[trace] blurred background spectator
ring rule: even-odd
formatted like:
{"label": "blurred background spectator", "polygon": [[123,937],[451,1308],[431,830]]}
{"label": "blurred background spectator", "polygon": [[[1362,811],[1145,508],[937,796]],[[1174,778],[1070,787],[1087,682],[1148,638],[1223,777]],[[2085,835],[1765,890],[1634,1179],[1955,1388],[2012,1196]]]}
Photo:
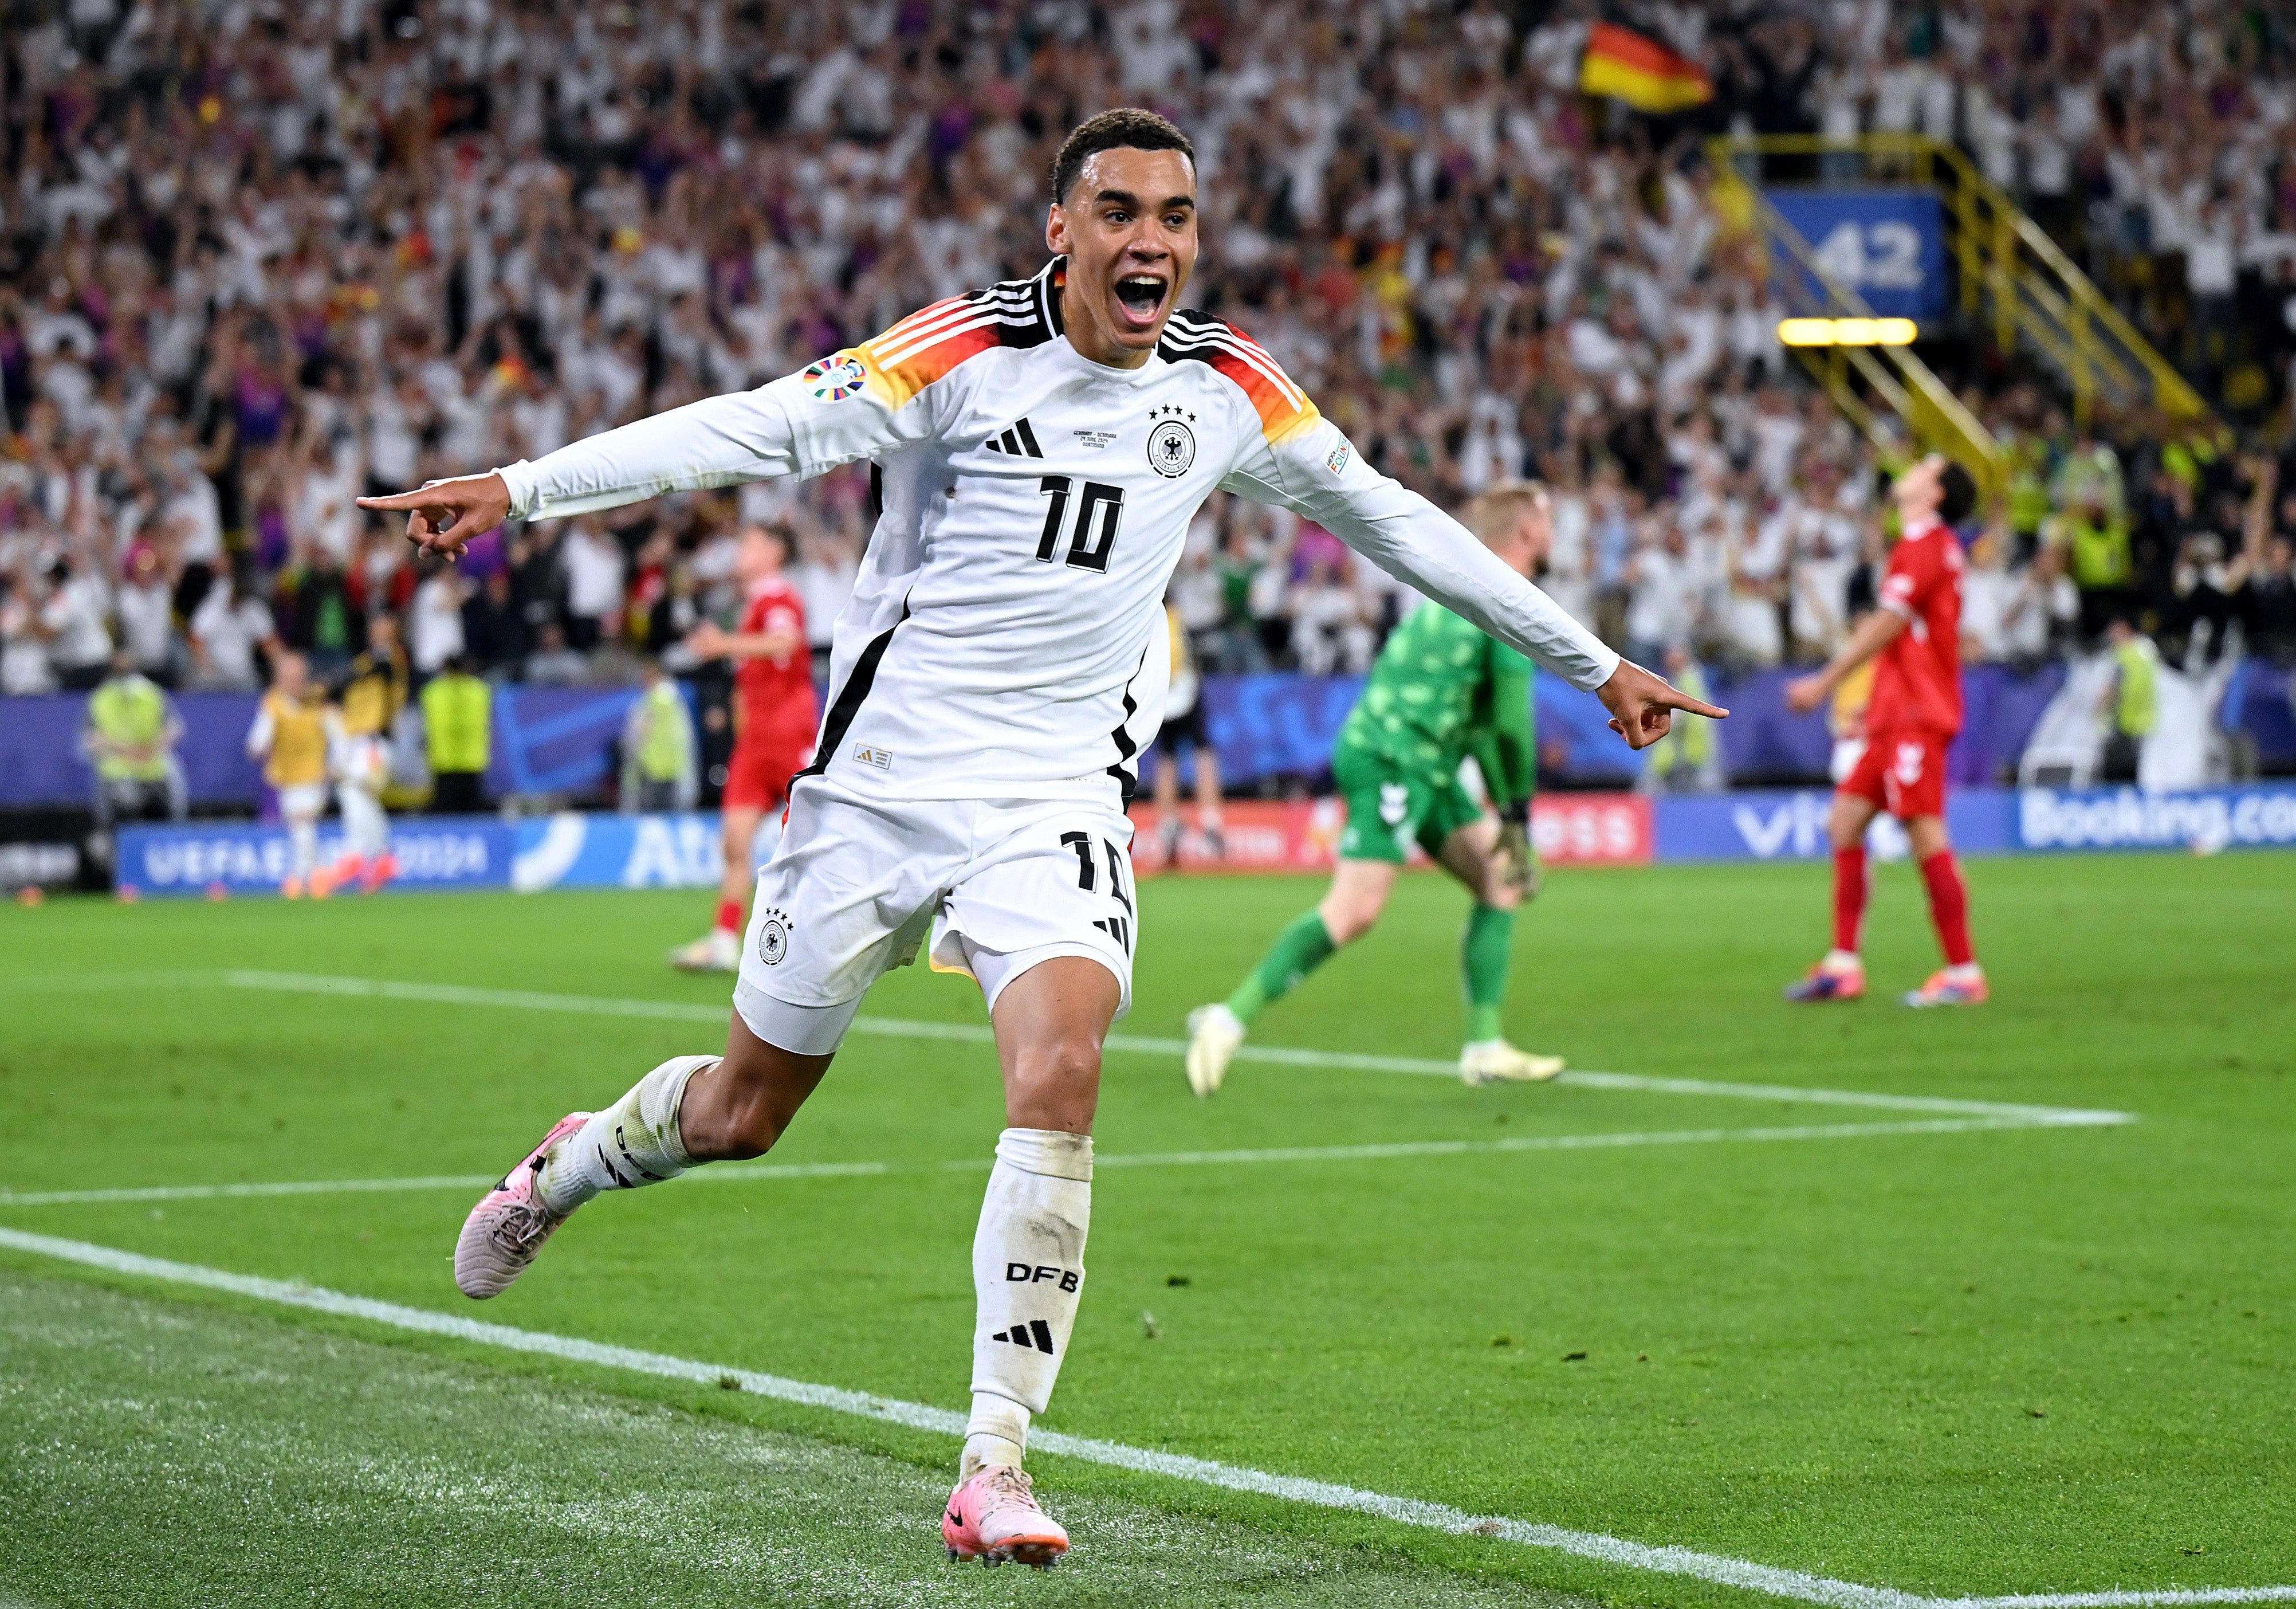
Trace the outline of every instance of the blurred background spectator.
{"label": "blurred background spectator", "polygon": [[[1190,300],[1249,328],[1383,470],[1449,505],[1503,476],[1544,475],[1558,491],[1549,587],[1622,649],[1734,673],[1822,657],[1838,640],[1882,551],[1877,480],[1891,462],[1786,361],[1774,332],[1784,304],[1757,244],[1711,203],[1700,138],[1722,129],[1922,132],[1961,143],[2203,388],[2254,451],[2132,413],[2076,431],[2044,383],[1985,362],[1954,379],[2011,453],[2011,491],[1974,554],[1965,645],[1972,660],[2032,662],[2136,625],[2167,659],[2296,652],[2289,563],[2296,498],[2276,498],[2296,324],[2296,37],[2282,8],[1984,0],[1623,6],[1617,15],[1707,65],[1718,94],[1693,114],[1652,119],[1577,91],[1590,4],[1027,4],[544,5],[529,0],[355,0],[302,12],[256,0],[17,0],[4,39],[8,185],[0,204],[0,690],[93,689],[121,648],[155,685],[252,688],[275,644],[335,675],[365,646],[371,617],[398,616],[418,683],[461,656],[482,677],[560,685],[631,682],[700,620],[734,617],[729,535],[743,519],[788,521],[817,665],[868,535],[866,467],[497,532],[451,574],[422,562],[352,497],[519,457],[716,390],[759,384],[946,295],[1039,266],[1047,159],[1076,119],[1132,100],[1172,114],[1199,144],[1207,251]],[[1193,534],[1172,598],[1203,670],[1360,671],[1413,598],[1312,525],[1218,495]]]}

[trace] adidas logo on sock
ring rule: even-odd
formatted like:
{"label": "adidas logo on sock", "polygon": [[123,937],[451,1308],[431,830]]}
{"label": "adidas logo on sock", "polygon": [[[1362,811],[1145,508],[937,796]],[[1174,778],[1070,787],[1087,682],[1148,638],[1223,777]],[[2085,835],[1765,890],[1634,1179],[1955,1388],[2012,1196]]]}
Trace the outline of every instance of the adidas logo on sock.
{"label": "adidas logo on sock", "polygon": [[1047,1324],[1043,1319],[1034,1319],[1026,1325],[1015,1324],[1007,1330],[993,1333],[988,1339],[1041,1351],[1048,1355],[1054,1354],[1055,1348]]}

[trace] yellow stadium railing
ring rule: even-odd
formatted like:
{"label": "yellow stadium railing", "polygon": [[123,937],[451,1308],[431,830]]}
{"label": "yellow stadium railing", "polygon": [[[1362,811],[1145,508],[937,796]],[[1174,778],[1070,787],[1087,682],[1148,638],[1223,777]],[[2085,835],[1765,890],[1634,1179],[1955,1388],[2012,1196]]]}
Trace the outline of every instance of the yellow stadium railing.
{"label": "yellow stadium railing", "polygon": [[[1791,348],[1849,420],[1878,446],[1890,449],[1898,445],[1886,425],[1883,410],[1906,423],[1923,448],[1941,452],[1967,469],[1983,493],[1991,495],[2005,486],[2008,464],[1999,443],[1908,344],[1849,345],[1829,344]],[[1716,141],[1715,201],[1725,219],[1751,232],[1771,252],[1784,255],[1794,267],[1773,276],[1790,313],[1799,317],[1873,320],[1873,311],[1855,290],[1843,285],[1822,270],[1809,244],[1727,159],[1734,142]]]}
{"label": "yellow stadium railing", "polygon": [[2150,406],[2179,423],[2205,421],[2211,412],[2202,398],[2048,235],[1956,145],[1920,135],[1876,134],[1845,141],[1808,135],[1724,137],[1709,144],[1718,170],[1740,185],[1749,180],[1739,160],[1772,157],[1854,158],[1862,176],[1882,184],[1911,182],[1939,192],[1944,203],[1963,315],[1990,322],[1993,343],[2005,354],[2028,345],[2060,372],[2071,391],[2076,418],[2085,425],[2100,399],[2121,406]]}

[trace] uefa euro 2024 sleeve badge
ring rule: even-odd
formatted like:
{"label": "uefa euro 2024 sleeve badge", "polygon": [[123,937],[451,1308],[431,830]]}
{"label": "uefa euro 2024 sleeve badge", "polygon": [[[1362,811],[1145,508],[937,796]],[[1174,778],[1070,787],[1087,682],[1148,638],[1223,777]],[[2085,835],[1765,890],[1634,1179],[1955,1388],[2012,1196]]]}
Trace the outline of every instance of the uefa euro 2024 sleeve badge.
{"label": "uefa euro 2024 sleeve badge", "polygon": [[859,392],[866,382],[866,369],[857,356],[848,352],[816,360],[804,371],[802,378],[816,400],[837,402]]}
{"label": "uefa euro 2024 sleeve badge", "polygon": [[1161,477],[1175,479],[1184,476],[1192,466],[1196,452],[1196,440],[1188,423],[1194,415],[1176,404],[1153,409],[1147,441],[1147,456],[1150,465]]}

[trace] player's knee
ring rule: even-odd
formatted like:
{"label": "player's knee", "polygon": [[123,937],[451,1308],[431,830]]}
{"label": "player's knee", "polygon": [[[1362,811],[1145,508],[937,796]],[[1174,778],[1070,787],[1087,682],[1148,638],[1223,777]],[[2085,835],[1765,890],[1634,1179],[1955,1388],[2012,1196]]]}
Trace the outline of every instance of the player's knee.
{"label": "player's knee", "polygon": [[1052,1036],[1023,1047],[1015,1057],[1007,1081],[1008,1119],[1017,1127],[1080,1132],[1088,1131],[1096,1101],[1103,1053],[1095,1036],[1079,1031]]}
{"label": "player's knee", "polygon": [[1369,932],[1375,924],[1382,911],[1383,901],[1360,899],[1331,899],[1319,908],[1329,939],[1335,946],[1343,947],[1353,942]]}

